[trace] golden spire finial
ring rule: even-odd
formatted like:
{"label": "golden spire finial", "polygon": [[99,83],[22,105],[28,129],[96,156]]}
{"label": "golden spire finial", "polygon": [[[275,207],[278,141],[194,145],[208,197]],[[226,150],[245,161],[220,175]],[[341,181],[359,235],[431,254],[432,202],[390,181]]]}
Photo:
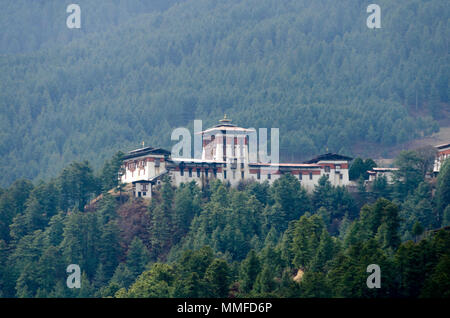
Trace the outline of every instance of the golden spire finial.
{"label": "golden spire finial", "polygon": [[144,148],[145,143],[146,142],[142,141],[142,147]]}
{"label": "golden spire finial", "polygon": [[224,118],[218,121],[222,123],[227,123],[231,122],[231,119],[228,119],[226,114],[224,114]]}

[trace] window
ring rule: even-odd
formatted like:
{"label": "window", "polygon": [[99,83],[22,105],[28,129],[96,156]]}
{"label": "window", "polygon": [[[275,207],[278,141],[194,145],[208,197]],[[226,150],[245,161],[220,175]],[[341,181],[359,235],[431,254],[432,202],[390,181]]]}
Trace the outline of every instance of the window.
{"label": "window", "polygon": [[270,172],[267,176],[268,179],[271,179],[271,175]]}
{"label": "window", "polygon": [[259,180],[261,178],[260,173],[258,170],[257,175],[257,179]]}
{"label": "window", "polygon": [[227,171],[225,170],[223,170],[223,176],[225,180],[227,177]]}
{"label": "window", "polygon": [[147,191],[148,187],[148,185],[146,184],[142,184],[142,189],[143,191]]}
{"label": "window", "polygon": [[244,164],[242,161],[240,164],[241,169],[244,169]]}
{"label": "window", "polygon": [[155,167],[160,167],[160,159],[158,158],[156,159],[155,160]]}
{"label": "window", "polygon": [[184,176],[184,167],[180,167],[180,175],[183,176]]}
{"label": "window", "polygon": [[213,170],[214,177],[216,178],[217,176],[217,170],[215,167]]}
{"label": "window", "polygon": [[300,181],[301,179],[302,181],[302,172],[300,172],[298,177]]}
{"label": "window", "polygon": [[200,170],[198,167],[196,173],[197,171],[197,176],[199,179],[200,175]]}
{"label": "window", "polygon": [[231,168],[234,169],[238,168],[237,167],[237,159],[233,159],[233,163],[231,164]]}
{"label": "window", "polygon": [[205,170],[205,177],[208,178],[208,174],[209,170],[207,167]]}
{"label": "window", "polygon": [[329,166],[325,166],[325,172],[330,172],[330,167]]}
{"label": "window", "polygon": [[241,178],[244,179],[244,171],[241,171]]}
{"label": "window", "polygon": [[192,177],[192,168],[190,168],[188,169],[189,177]]}
{"label": "window", "polygon": [[143,196],[146,196],[146,192],[143,192]]}
{"label": "window", "polygon": [[343,177],[343,174],[340,174],[340,178],[342,181]]}
{"label": "window", "polygon": [[312,180],[313,178],[312,172],[310,172],[309,175],[309,179]]}

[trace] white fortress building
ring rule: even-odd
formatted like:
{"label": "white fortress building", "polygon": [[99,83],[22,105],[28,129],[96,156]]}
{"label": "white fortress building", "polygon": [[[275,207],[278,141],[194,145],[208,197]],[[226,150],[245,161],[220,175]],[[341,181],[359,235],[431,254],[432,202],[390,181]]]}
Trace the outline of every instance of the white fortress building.
{"label": "white fortress building", "polygon": [[446,144],[439,145],[435,146],[435,147],[437,151],[436,157],[433,168],[433,174],[436,176],[439,172],[445,160],[447,160],[450,156],[450,143],[446,143]]}
{"label": "white fortress building", "polygon": [[119,178],[122,183],[131,184],[133,193],[135,197],[151,198],[153,185],[158,184],[163,176],[168,175],[173,183],[177,186],[184,182],[189,182],[194,180],[202,187],[215,178],[236,187],[241,181],[253,180],[259,182],[267,181],[271,183],[282,175],[289,173],[298,178],[302,185],[307,191],[311,192],[321,176],[328,175],[330,182],[336,186],[346,186],[350,183],[349,178],[349,163],[353,158],[336,154],[328,153],[302,163],[281,163],[275,164],[250,161],[249,150],[249,134],[254,133],[254,129],[243,128],[232,124],[230,119],[225,116],[218,125],[200,132],[202,139],[202,154],[201,159],[187,158],[175,158],[171,156],[171,152],[160,148],[145,147],[131,151],[125,156]]}

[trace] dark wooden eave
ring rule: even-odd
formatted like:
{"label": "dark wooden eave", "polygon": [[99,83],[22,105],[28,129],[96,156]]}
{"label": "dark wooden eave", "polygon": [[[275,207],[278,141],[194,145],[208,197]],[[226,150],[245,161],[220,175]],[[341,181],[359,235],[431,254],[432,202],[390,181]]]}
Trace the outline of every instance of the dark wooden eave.
{"label": "dark wooden eave", "polygon": [[353,158],[346,156],[333,153],[326,153],[328,154],[323,154],[318,156],[314,158],[304,162],[309,164],[316,163],[320,161],[349,161],[353,160]]}
{"label": "dark wooden eave", "polygon": [[145,148],[138,149],[131,151],[126,155],[123,158],[123,160],[139,157],[147,155],[162,155],[167,156],[171,154],[171,152],[167,150],[160,148],[145,147]]}

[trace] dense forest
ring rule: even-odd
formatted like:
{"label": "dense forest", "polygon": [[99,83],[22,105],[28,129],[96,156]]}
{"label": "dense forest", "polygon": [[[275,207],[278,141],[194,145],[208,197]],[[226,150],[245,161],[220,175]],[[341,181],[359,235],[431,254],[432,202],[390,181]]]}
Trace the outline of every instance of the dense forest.
{"label": "dense forest", "polygon": [[8,54],[32,52],[41,49],[65,45],[73,40],[80,39],[89,34],[101,32],[116,26],[129,22],[138,15],[162,12],[177,4],[186,0],[81,0],[74,2],[82,8],[83,19],[82,28],[75,33],[66,27],[66,19],[69,14],[65,12],[70,2],[54,1],[50,0],[40,1],[16,0],[17,1],[1,0],[0,27],[3,31],[0,35],[0,54]]}
{"label": "dense forest", "polygon": [[[117,151],[134,149],[144,140],[151,145],[171,148],[171,130],[180,126],[192,126],[193,119],[202,119],[205,127],[213,124],[226,113],[239,125],[250,127],[279,127],[282,160],[302,159],[328,150],[349,155],[367,156],[364,151],[398,144],[440,130],[436,120],[448,115],[449,73],[449,6],[446,0],[424,0],[378,1],[382,11],[382,29],[369,29],[366,25],[368,1],[348,0],[285,1],[271,0],[121,1],[80,0],[82,29],[67,29],[65,4],[60,1],[11,1],[3,0],[0,18],[0,186],[7,187],[20,178],[49,181],[71,162],[89,160],[95,170]],[[362,144],[366,145],[356,154],[354,147]]]}
{"label": "dense forest", "polygon": [[[156,187],[152,201],[125,196],[115,178],[123,153],[117,153],[96,172],[87,161],[69,164],[56,178],[35,184],[23,179],[0,191],[0,297],[415,297],[450,297],[450,231],[441,228],[450,225],[450,160],[446,160],[436,180],[425,178],[425,174],[430,168],[430,161],[419,151],[402,151],[395,161],[400,168],[391,184],[381,177],[369,190],[362,181],[357,192],[351,193],[344,187],[334,187],[324,175],[312,193],[307,193],[298,179],[287,173],[272,184],[246,181],[234,188],[213,178],[206,187],[199,188],[195,182],[185,183],[176,188],[167,179]],[[80,289],[66,288],[66,266],[78,263],[82,272]],[[368,264],[378,264],[381,269],[381,289],[369,289],[366,285]],[[358,158],[351,167],[352,177],[364,180],[364,164],[372,165],[371,160]]]}

